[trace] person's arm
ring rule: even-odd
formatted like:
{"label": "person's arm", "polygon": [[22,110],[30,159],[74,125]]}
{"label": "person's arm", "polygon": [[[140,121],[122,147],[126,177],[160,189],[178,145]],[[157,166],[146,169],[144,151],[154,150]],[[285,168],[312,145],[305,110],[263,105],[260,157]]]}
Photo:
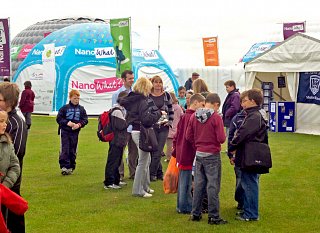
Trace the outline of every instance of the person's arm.
{"label": "person's arm", "polygon": [[146,100],[142,100],[140,103],[139,112],[140,122],[141,120],[142,125],[146,127],[150,127],[155,123],[158,121],[162,114],[160,110],[155,111],[151,111]]}
{"label": "person's arm", "polygon": [[195,148],[194,130],[194,123],[195,115],[193,114],[190,118],[188,124],[187,122],[186,128],[185,139]]}
{"label": "person's arm", "polygon": [[20,174],[20,169],[18,157],[16,155],[12,144],[9,144],[9,154],[6,156],[9,156],[10,162],[9,166],[3,180],[2,184],[7,187],[9,188],[13,187],[14,184],[17,180]]}
{"label": "person's arm", "polygon": [[168,125],[172,127],[174,117],[174,113],[173,109],[172,100],[170,94],[166,92],[167,98],[168,96],[168,104],[167,102],[168,109],[168,119],[169,117]]}
{"label": "person's arm", "polygon": [[81,128],[86,127],[84,126],[88,124],[88,117],[86,111],[82,105],[81,109],[81,113],[80,116],[81,116],[80,120],[79,124],[80,122],[80,126]]}
{"label": "person's arm", "polygon": [[216,126],[214,127],[216,128],[215,132],[217,137],[217,141],[221,144],[223,144],[225,142],[226,138],[226,134],[225,134],[223,122],[221,117],[216,113],[213,113],[216,115],[212,117],[215,117]]}
{"label": "person's arm", "polygon": [[112,118],[113,121],[112,124],[113,129],[121,131],[127,129],[128,125],[123,115],[123,114],[120,109],[117,109],[113,111],[112,114],[113,117]]}
{"label": "person's arm", "polygon": [[59,111],[56,118],[56,122],[61,126],[67,126],[68,122],[69,121],[65,118],[66,116],[66,108],[68,107],[64,106],[59,110]]}
{"label": "person's arm", "polygon": [[226,118],[230,118],[234,116],[240,109],[240,95],[238,93],[234,93],[231,97],[230,104],[230,106],[227,110],[226,108],[225,116]]}
{"label": "person's arm", "polygon": [[25,105],[26,97],[26,93],[24,90],[21,95],[20,101],[19,103],[19,107],[21,110],[21,107]]}

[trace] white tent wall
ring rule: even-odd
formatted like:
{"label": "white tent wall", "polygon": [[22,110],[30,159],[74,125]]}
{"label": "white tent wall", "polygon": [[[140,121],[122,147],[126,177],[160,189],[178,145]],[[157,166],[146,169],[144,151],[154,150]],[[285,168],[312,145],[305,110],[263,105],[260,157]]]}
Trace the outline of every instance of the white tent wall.
{"label": "white tent wall", "polygon": [[228,80],[234,80],[236,84],[240,91],[245,90],[245,78],[243,66],[239,65],[240,66],[219,67],[221,66],[215,67],[205,67],[183,68],[178,68],[174,70],[174,72],[181,87],[185,85],[186,80],[190,78],[192,73],[195,72],[199,73],[200,76],[206,83],[208,85],[209,91],[219,94],[222,104],[228,93],[225,90],[224,82]]}
{"label": "white tent wall", "polygon": [[[283,95],[286,100],[296,101],[298,88],[299,72],[320,72],[320,64],[319,60],[320,54],[320,40],[300,33],[294,35],[268,51],[260,55],[245,65],[245,90],[249,89],[259,84],[255,81],[256,77],[262,80],[274,83],[275,91],[278,92],[277,87],[277,77],[280,76],[280,72],[286,76],[287,87],[282,90]],[[312,104],[296,103],[296,132],[300,133],[320,135],[320,105]]]}

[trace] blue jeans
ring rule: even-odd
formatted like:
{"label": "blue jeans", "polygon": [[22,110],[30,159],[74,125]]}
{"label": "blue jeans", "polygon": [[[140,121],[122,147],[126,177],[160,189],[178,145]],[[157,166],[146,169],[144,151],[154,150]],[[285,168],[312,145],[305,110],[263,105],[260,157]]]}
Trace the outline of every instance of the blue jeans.
{"label": "blue jeans", "polygon": [[180,212],[185,213],[189,212],[190,213],[192,209],[192,196],[191,192],[192,186],[192,170],[179,170],[178,193],[177,191],[177,211]]}
{"label": "blue jeans", "polygon": [[234,166],[234,169],[236,177],[236,182],[235,195],[234,197],[235,199],[238,203],[238,207],[243,208],[243,206],[244,200],[243,202],[244,195],[244,191],[241,185],[241,171],[240,167]]}
{"label": "blue jeans", "polygon": [[244,211],[243,218],[256,219],[259,217],[258,211],[258,207],[259,187],[259,174],[249,172],[242,170],[241,173],[241,185],[244,191],[244,196],[243,194],[244,200]]}
{"label": "blue jeans", "polygon": [[207,190],[208,202],[208,217],[216,219],[220,219],[219,209],[220,207],[219,199],[219,195],[221,183],[221,163],[220,152],[219,154],[211,155],[207,157],[202,157],[196,156],[195,180],[193,201],[192,208],[192,215],[196,216],[200,216],[202,211],[202,203],[203,197],[205,193],[205,189]]}

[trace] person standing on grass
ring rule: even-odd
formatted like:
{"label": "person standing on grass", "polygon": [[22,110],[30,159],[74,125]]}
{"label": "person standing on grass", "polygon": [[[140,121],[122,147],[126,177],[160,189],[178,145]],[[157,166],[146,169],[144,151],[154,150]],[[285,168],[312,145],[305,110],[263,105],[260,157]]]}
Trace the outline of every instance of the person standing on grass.
{"label": "person standing on grass", "polygon": [[179,169],[179,176],[177,198],[177,212],[183,214],[190,214],[192,209],[192,167],[196,152],[192,144],[187,141],[185,137],[186,132],[189,122],[190,118],[198,108],[204,107],[205,102],[205,98],[200,94],[193,94],[190,99],[190,106],[185,113],[181,118],[177,126],[177,131],[175,135],[174,134],[172,156],[176,157],[177,164]]}
{"label": "person standing on grass", "polygon": [[27,129],[30,129],[32,121],[31,120],[31,114],[34,110],[34,103],[35,95],[33,91],[31,89],[32,85],[30,81],[26,81],[25,83],[24,81],[25,90],[22,92],[19,104],[19,107],[22,113],[25,118]]}
{"label": "person standing on grass", "polygon": [[[127,142],[128,150],[128,161],[129,175],[129,179],[134,179],[135,172],[138,160],[138,150],[135,144],[132,139],[131,133],[132,129],[132,126],[129,126],[127,130],[129,134],[128,135],[128,144]],[[129,70],[124,70],[121,75],[121,78],[123,82],[123,86],[116,91],[112,96],[112,106],[116,105],[117,104],[118,96],[120,92],[125,91],[129,94],[132,90],[132,86],[134,82],[134,76],[133,71]],[[127,184],[123,181],[124,177],[124,165],[123,160],[121,160],[121,164],[119,168],[120,178],[120,184],[124,185]]]}
{"label": "person standing on grass", "polygon": [[149,108],[153,111],[161,110],[167,113],[161,117],[158,122],[155,123],[153,127],[157,138],[158,144],[158,150],[155,152],[151,152],[150,177],[151,181],[163,180],[163,174],[161,160],[162,155],[165,143],[168,136],[169,130],[172,126],[173,121],[174,117],[174,112],[173,110],[171,97],[168,92],[164,91],[162,78],[159,76],[154,76],[151,80],[153,86],[150,94],[148,100],[148,104]]}
{"label": "person standing on grass", "polygon": [[[236,132],[234,137],[230,143],[229,151],[235,154],[235,166],[241,167],[241,161],[246,156],[245,143],[253,141],[257,142],[268,143],[267,130],[267,120],[260,112],[263,99],[261,90],[257,89],[250,89],[241,94],[242,103],[246,116],[238,130]],[[241,179],[240,184],[243,190],[243,211],[238,212],[237,215],[236,220],[243,221],[255,221],[259,220],[258,200],[259,196],[259,174],[245,169],[241,169]]]}
{"label": "person standing on grass", "polygon": [[224,83],[226,90],[228,94],[224,102],[222,107],[223,121],[224,125],[226,128],[226,135],[230,134],[229,133],[229,130],[231,119],[239,112],[240,108],[240,94],[238,89],[236,89],[236,85],[234,81],[233,80],[229,80]]}
{"label": "person standing on grass", "polygon": [[205,108],[199,108],[190,118],[186,134],[186,138],[196,149],[196,162],[195,171],[194,192],[192,208],[192,214],[190,218],[191,221],[201,221],[202,203],[204,194],[207,190],[208,202],[208,224],[213,224],[218,225],[225,224],[228,222],[222,219],[219,212],[220,206],[219,199],[219,195],[221,183],[221,158],[220,154],[221,148],[221,144],[225,143],[226,136],[224,131],[223,122],[218,112],[220,105],[220,99],[218,95],[214,93],[211,93],[207,95],[205,102]]}
{"label": "person standing on grass", "polygon": [[158,110],[153,111],[148,107],[148,103],[147,101],[148,97],[151,92],[152,84],[147,78],[141,77],[137,81],[133,87],[133,91],[129,93],[129,95],[124,98],[120,100],[120,105],[124,106],[127,112],[127,116],[126,117],[127,123],[132,125],[132,138],[138,148],[139,155],[138,160],[138,164],[136,169],[135,176],[132,189],[132,195],[147,198],[152,197],[152,193],[154,193],[154,190],[150,189],[150,180],[149,167],[151,160],[150,153],[142,150],[139,148],[140,132],[140,127],[141,123],[144,127],[150,127],[159,120],[160,116],[167,113]]}
{"label": "person standing on grass", "polygon": [[168,136],[166,140],[166,157],[165,162],[169,162],[171,157],[172,150],[172,146],[173,138],[176,133],[177,129],[177,126],[180,120],[183,115],[183,111],[181,107],[179,106],[178,101],[174,93],[175,92],[170,92],[170,94],[172,101],[172,106],[174,114],[173,119],[172,127],[169,128],[169,131]]}
{"label": "person standing on grass", "polygon": [[78,90],[71,90],[69,93],[69,103],[60,108],[57,116],[56,121],[59,125],[59,131],[61,143],[60,150],[59,162],[62,175],[71,175],[75,169],[76,165],[76,156],[77,152],[78,138],[80,130],[88,124],[88,119],[86,111],[79,103],[80,98],[80,94]]}
{"label": "person standing on grass", "polygon": [[[18,157],[20,168],[20,175],[15,183],[11,189],[12,191],[21,196],[20,192],[22,177],[23,160],[25,153],[26,149],[27,133],[27,128],[25,122],[17,113],[16,108],[18,104],[19,96],[19,89],[17,85],[13,83],[8,82],[0,83],[0,109],[5,110],[8,114],[8,123],[6,129],[13,141],[14,149],[15,153]],[[7,220],[7,225],[9,230],[13,233],[25,233],[25,226],[24,215],[17,215],[10,211],[8,211]]]}
{"label": "person standing on grass", "polygon": [[109,144],[109,148],[107,161],[105,169],[105,173],[104,188],[107,189],[120,189],[122,184],[121,185],[120,180],[119,167],[122,160],[123,154],[123,150],[127,143],[128,135],[127,129],[128,125],[125,119],[125,110],[123,106],[119,105],[120,99],[128,95],[127,91],[121,91],[118,96],[118,104],[113,106],[110,119],[112,132],[114,133],[114,138]]}

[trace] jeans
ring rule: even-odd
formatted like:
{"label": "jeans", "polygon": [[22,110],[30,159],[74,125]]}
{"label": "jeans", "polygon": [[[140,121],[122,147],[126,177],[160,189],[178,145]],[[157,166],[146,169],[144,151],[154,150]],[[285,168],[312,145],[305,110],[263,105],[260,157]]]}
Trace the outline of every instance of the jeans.
{"label": "jeans", "polygon": [[177,211],[183,213],[191,212],[192,208],[192,196],[191,192],[192,186],[192,170],[179,170],[178,193],[177,191]]}
{"label": "jeans", "polygon": [[149,186],[150,184],[149,167],[151,160],[150,153],[148,152],[142,151],[139,147],[139,140],[140,132],[138,131],[132,131],[132,138],[138,149],[138,165],[137,165],[133,184],[132,193],[133,195],[142,196],[150,189]]}
{"label": "jeans", "polygon": [[196,216],[200,216],[202,211],[202,201],[205,193],[205,189],[207,190],[208,202],[208,217],[216,219],[220,219],[219,209],[220,207],[219,199],[219,195],[221,183],[221,163],[220,152],[219,154],[211,155],[207,157],[202,157],[196,156],[195,180],[193,201],[192,208],[192,215]]}
{"label": "jeans", "polygon": [[119,167],[122,161],[123,147],[119,147],[113,144],[110,144],[109,142],[109,148],[107,161],[105,169],[105,178],[104,183],[106,186],[114,184],[117,185],[119,185],[120,179]]}
{"label": "jeans", "polygon": [[244,191],[244,196],[243,194],[244,200],[244,209],[243,218],[256,219],[259,217],[258,211],[258,207],[259,187],[259,174],[249,172],[242,170],[241,173],[241,185]]}
{"label": "jeans", "polygon": [[236,174],[236,180],[235,195],[234,197],[235,199],[238,203],[238,207],[243,208],[243,204],[244,200],[243,201],[244,195],[244,191],[241,185],[241,175],[242,173],[240,167],[234,166],[235,176]]}
{"label": "jeans", "polygon": [[137,165],[138,161],[138,150],[136,145],[132,138],[132,134],[130,133],[128,137],[129,137],[128,144],[128,160],[129,174],[129,178],[134,178]]}
{"label": "jeans", "polygon": [[154,129],[157,138],[158,144],[158,149],[156,152],[152,152],[151,155],[150,173],[150,177],[151,176],[159,178],[163,178],[163,174],[161,160],[161,154],[163,151],[164,146],[166,142],[167,137],[169,132],[169,128],[168,126],[164,127],[161,127],[160,129],[155,126]]}

